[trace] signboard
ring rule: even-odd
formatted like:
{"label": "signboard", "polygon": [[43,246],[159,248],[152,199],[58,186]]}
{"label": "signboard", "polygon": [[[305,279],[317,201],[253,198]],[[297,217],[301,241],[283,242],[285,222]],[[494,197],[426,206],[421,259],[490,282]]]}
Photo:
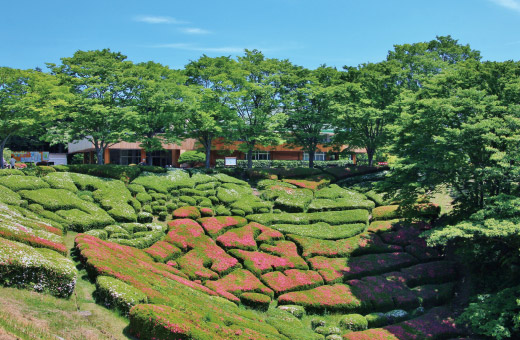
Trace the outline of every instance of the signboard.
{"label": "signboard", "polygon": [[388,162],[378,162],[378,165],[384,165],[384,166],[388,165]]}
{"label": "signboard", "polygon": [[225,166],[236,166],[237,164],[237,158],[235,157],[225,157]]}
{"label": "signboard", "polygon": [[31,163],[36,163],[44,161],[45,162],[49,161],[49,152],[12,152],[16,161],[18,162]]}

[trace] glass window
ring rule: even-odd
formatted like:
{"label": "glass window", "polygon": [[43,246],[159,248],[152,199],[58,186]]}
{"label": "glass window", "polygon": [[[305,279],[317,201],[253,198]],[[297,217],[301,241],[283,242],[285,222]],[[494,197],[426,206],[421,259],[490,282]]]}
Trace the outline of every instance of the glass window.
{"label": "glass window", "polygon": [[252,157],[253,160],[269,160],[270,158],[270,153],[268,152],[253,152]]}
{"label": "glass window", "polygon": [[[314,158],[315,161],[325,161],[325,153],[323,152],[316,152]],[[305,161],[309,161],[309,153],[305,152],[304,151],[303,160]]]}
{"label": "glass window", "polygon": [[141,158],[141,150],[137,149],[127,150],[113,149],[115,150],[110,150],[110,164],[126,165],[133,164],[137,164],[141,161],[140,156]]}

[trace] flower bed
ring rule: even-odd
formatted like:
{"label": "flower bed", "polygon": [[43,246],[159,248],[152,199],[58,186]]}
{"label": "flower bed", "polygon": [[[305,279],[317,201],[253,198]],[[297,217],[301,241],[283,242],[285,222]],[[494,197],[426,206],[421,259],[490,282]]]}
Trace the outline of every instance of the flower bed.
{"label": "flower bed", "polygon": [[453,262],[445,261],[437,261],[433,262],[423,263],[408,268],[402,269],[403,274],[407,276],[407,284],[412,287],[419,285],[439,283],[443,283],[451,281],[458,277],[458,273]]}
{"label": "flower bed", "polygon": [[384,244],[377,235],[365,233],[348,239],[344,239],[335,241],[331,240],[323,240],[291,234],[287,235],[287,238],[295,242],[302,250],[302,255],[306,258],[315,256],[338,257],[348,257],[352,255],[359,255],[375,253],[385,253],[402,251],[402,247]]}
{"label": "flower bed", "polygon": [[310,258],[309,262],[312,268],[320,273],[327,283],[340,282],[345,280],[388,272],[415,264],[417,261],[414,257],[406,253],[398,252],[397,253],[379,254],[372,254],[348,258],[327,258],[321,256]]}
{"label": "flower bed", "polygon": [[132,306],[143,303],[147,303],[147,296],[139,290],[117,279],[106,276],[98,276],[96,280],[96,293],[95,291],[96,300],[108,308],[115,308],[127,316]]}
{"label": "flower bed", "polygon": [[165,263],[171,260],[173,260],[180,256],[182,252],[179,248],[171,244],[164,241],[160,241],[155,243],[150,247],[143,250],[150,255],[155,261]]}
{"label": "flower bed", "polygon": [[245,218],[237,216],[232,217],[224,216],[217,216],[219,217],[214,217],[200,218],[199,221],[204,229],[211,237],[216,238],[228,230],[234,228],[245,226],[247,224],[247,220]]}
{"label": "flower bed", "polygon": [[193,219],[197,219],[201,217],[201,214],[197,207],[193,206],[188,206],[186,207],[182,207],[177,209],[173,211],[173,216],[174,218],[178,218],[185,219],[183,218]]}
{"label": "flower bed", "polygon": [[53,295],[60,297],[67,297],[71,295],[75,287],[77,273],[73,262],[53,250],[41,248],[36,248],[20,243],[0,238],[0,283],[4,285],[36,290],[40,292],[48,292]]}
{"label": "flower bed", "polygon": [[326,240],[335,240],[349,238],[357,235],[365,231],[366,227],[366,224],[362,223],[339,225],[332,226],[326,223],[321,222],[314,224],[306,225],[284,224],[277,224],[273,226],[273,228],[287,234],[292,234]]}
{"label": "flower bed", "polygon": [[223,234],[217,238],[217,243],[225,248],[236,248],[244,250],[257,250],[257,241],[262,242],[271,243],[277,240],[283,239],[283,235],[280,232],[253,222],[243,227],[232,229]]}
{"label": "flower bed", "polygon": [[299,305],[305,307],[307,310],[321,312],[325,310],[336,312],[349,312],[357,310],[361,307],[361,302],[351,290],[349,286],[342,284],[336,284],[334,285],[327,285],[304,291],[292,292],[281,295],[278,299],[278,303],[281,305]]}
{"label": "flower bed", "polygon": [[276,296],[291,291],[306,290],[323,285],[323,279],[317,272],[305,270],[290,269],[283,272],[277,271],[264,274],[261,278],[264,283],[275,292]]}
{"label": "flower bed", "polygon": [[263,294],[273,298],[274,294],[272,290],[264,285],[257,277],[247,270],[241,269],[237,269],[220,279],[215,281],[208,281],[204,284],[209,288],[232,301],[236,302],[240,302],[239,296],[246,292],[254,292]]}

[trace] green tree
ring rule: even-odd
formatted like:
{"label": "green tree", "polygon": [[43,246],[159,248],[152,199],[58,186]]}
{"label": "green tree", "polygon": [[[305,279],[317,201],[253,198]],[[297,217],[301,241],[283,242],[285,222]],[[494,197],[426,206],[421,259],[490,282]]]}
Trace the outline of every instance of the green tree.
{"label": "green tree", "polygon": [[415,93],[408,91],[403,94],[401,117],[394,127],[395,143],[392,147],[392,152],[399,157],[389,183],[405,197],[414,198],[422,191],[433,192],[439,184],[446,184],[454,191],[460,209],[468,214],[484,207],[487,198],[503,193],[508,195],[513,189],[513,183],[518,182],[520,173],[518,148],[520,147],[518,132],[520,128],[520,112],[515,92],[518,81],[520,63],[480,63],[473,61],[467,61],[428,80],[421,89]]}
{"label": "green tree", "polygon": [[301,146],[303,150],[309,154],[309,167],[313,169],[315,155],[318,144],[323,143],[323,136],[321,132],[325,128],[331,127],[332,113],[330,106],[331,101],[330,88],[337,79],[338,72],[333,68],[323,66],[314,71],[299,67],[293,67],[290,71],[286,72],[282,78],[283,91],[281,96],[284,110],[287,116],[287,121],[285,127],[287,134],[287,143],[291,146]]}
{"label": "green tree", "polygon": [[346,67],[343,76],[343,83],[334,88],[334,99],[331,107],[334,112],[335,135],[334,140],[336,144],[347,144],[349,149],[360,148],[366,149],[369,167],[373,165],[374,156],[376,152],[388,144],[389,140],[387,126],[395,120],[395,113],[393,106],[400,92],[399,79],[400,75],[399,66],[396,62],[391,61],[374,64],[364,64],[357,67]]}
{"label": "green tree", "polygon": [[[180,141],[179,135],[182,131],[182,101],[186,94],[185,84],[185,77],[178,71],[170,69],[166,66],[151,61],[144,63],[139,63],[126,70],[125,81],[128,87],[127,104],[135,112],[129,125],[129,134],[122,137],[126,140],[140,142],[141,147],[148,153],[155,151],[163,150],[162,143],[174,143]],[[151,156],[146,160],[151,166]]]}
{"label": "green tree", "polygon": [[232,126],[235,138],[244,142],[238,148],[247,154],[248,168],[252,168],[252,155],[256,145],[274,145],[282,142],[279,132],[285,123],[286,118],[280,107],[280,76],[289,65],[289,61],[282,61],[267,58],[258,50],[246,50],[244,56],[238,58],[238,62],[229,75],[231,83],[226,92],[226,104],[236,112],[238,118]]}
{"label": "green tree", "polygon": [[124,139],[129,132],[128,127],[129,123],[135,115],[128,105],[130,95],[126,71],[132,67],[132,63],[126,60],[126,56],[118,52],[112,52],[108,49],[90,51],[78,51],[70,58],[61,58],[62,65],[48,64],[53,74],[59,77],[64,86],[68,86],[74,95],[69,111],[66,116],[61,119],[54,129],[50,130],[49,138],[63,142],[86,139],[92,143],[95,149],[98,164],[104,164],[104,152],[107,147]]}
{"label": "green tree", "polygon": [[192,96],[185,111],[186,115],[184,121],[185,124],[184,131],[187,137],[194,137],[201,143],[205,151],[205,164],[206,168],[210,168],[210,159],[212,144],[215,138],[229,136],[232,132],[231,128],[234,124],[233,120],[237,118],[234,112],[230,107],[226,105],[226,94],[227,88],[230,84],[229,77],[235,62],[228,57],[221,57],[213,58],[203,55],[199,60],[190,62],[185,68],[185,70],[191,90]]}
{"label": "green tree", "polygon": [[[0,70],[0,155],[3,155],[3,151],[6,144],[10,137],[15,136],[20,136],[35,135],[43,133],[42,128],[47,121],[52,121],[59,112],[59,111],[67,106],[67,90],[59,85],[57,79],[51,75],[33,70],[22,70],[3,67]],[[0,167],[3,168],[4,164],[0,160]]]}

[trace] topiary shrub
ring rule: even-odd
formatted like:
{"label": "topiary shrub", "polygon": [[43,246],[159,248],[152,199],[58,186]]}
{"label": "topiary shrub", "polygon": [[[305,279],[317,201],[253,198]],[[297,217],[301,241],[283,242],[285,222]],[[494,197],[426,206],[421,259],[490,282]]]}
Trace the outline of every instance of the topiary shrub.
{"label": "topiary shrub", "polygon": [[161,211],[158,216],[158,220],[161,221],[166,221],[167,217],[168,217],[168,213],[165,211]]}
{"label": "topiary shrub", "polygon": [[367,319],[369,329],[370,328],[376,328],[380,327],[385,326],[388,324],[388,320],[384,313],[371,313],[366,315],[365,316],[366,321]]}
{"label": "topiary shrub", "polygon": [[368,323],[367,319],[363,316],[359,314],[348,314],[343,316],[340,320],[340,327],[341,327],[348,330],[355,331],[359,331],[366,330],[368,327]]}
{"label": "topiary shrub", "polygon": [[191,151],[186,151],[179,156],[178,162],[181,164],[189,164],[192,168],[195,164],[199,163],[203,163],[205,161],[206,157],[204,153],[193,150],[189,150]]}
{"label": "topiary shrub", "polygon": [[304,308],[300,306],[294,305],[285,305],[283,306],[278,306],[277,308],[285,311],[290,313],[297,318],[300,319],[306,314]]}
{"label": "topiary shrub", "polygon": [[106,230],[96,229],[95,229],[85,232],[85,234],[93,236],[98,238],[102,240],[107,240],[108,236],[108,234]]}
{"label": "topiary shrub", "polygon": [[201,217],[201,214],[197,207],[193,206],[186,206],[188,207],[183,207],[179,208],[174,211],[173,212],[173,217],[176,218],[187,218],[196,220],[197,219]]}
{"label": "topiary shrub", "polygon": [[214,216],[214,210],[208,207],[204,207],[200,209],[201,215],[203,217],[210,217]]}
{"label": "topiary shrub", "polygon": [[269,296],[263,294],[247,292],[248,293],[244,293],[240,296],[240,300],[242,304],[249,307],[257,310],[264,311],[264,312],[268,310],[271,299]]}
{"label": "topiary shrub", "polygon": [[96,280],[96,287],[95,296],[97,301],[107,307],[121,311],[124,315],[128,315],[131,308],[135,305],[148,302],[147,296],[144,293],[120,280],[106,276],[98,276]]}
{"label": "topiary shrub", "polygon": [[389,220],[399,218],[400,216],[399,206],[397,205],[389,205],[387,206],[383,206],[377,207],[372,210],[372,219],[375,220]]}

